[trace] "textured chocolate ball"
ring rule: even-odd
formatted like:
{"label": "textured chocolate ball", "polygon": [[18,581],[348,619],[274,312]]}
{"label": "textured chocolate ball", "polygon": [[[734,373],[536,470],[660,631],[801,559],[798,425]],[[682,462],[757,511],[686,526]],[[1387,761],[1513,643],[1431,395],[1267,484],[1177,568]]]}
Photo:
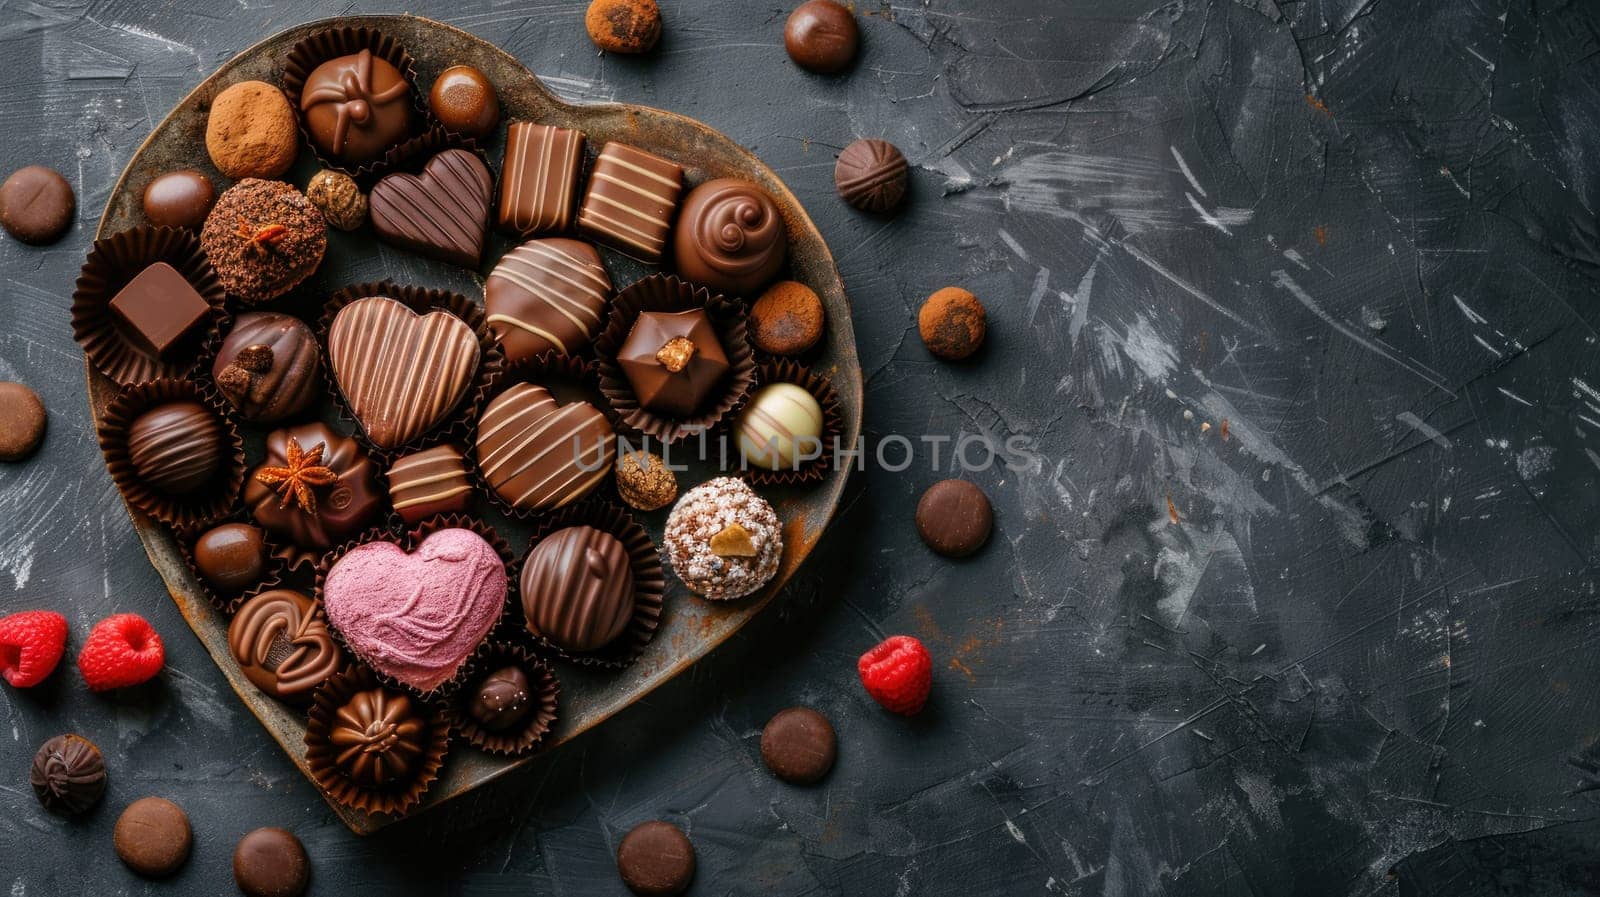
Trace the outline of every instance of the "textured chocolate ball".
{"label": "textured chocolate ball", "polygon": [[847,146],[839,155],[835,169],[836,188],[843,199],[858,210],[879,214],[895,211],[903,201],[908,187],[908,163],[901,151],[889,142],[879,139],[867,138],[857,140]]}
{"label": "textured chocolate ball", "polygon": [[444,70],[434,83],[429,95],[429,103],[435,117],[449,130],[471,137],[483,137],[491,132],[500,119],[500,107],[496,91],[485,75],[473,66],[457,65]]}
{"label": "textured chocolate ball", "polygon": [[264,580],[269,564],[269,554],[263,531],[255,526],[242,523],[226,523],[206,531],[195,541],[192,552],[194,563],[204,579],[215,588],[230,596],[239,593]]}
{"label": "textured chocolate ball", "polygon": [[653,49],[659,40],[662,27],[661,14],[656,0],[592,0],[587,10],[585,20],[586,29],[592,41],[601,50],[626,54],[641,54]]}
{"label": "textured chocolate ball", "polygon": [[75,217],[76,199],[71,184],[57,172],[47,167],[35,165],[16,170],[0,186],[0,225],[15,238],[25,243],[40,245],[55,242],[71,227]]}
{"label": "textured chocolate ball", "polygon": [[355,180],[345,173],[325,168],[312,177],[308,183],[306,191],[306,198],[321,211],[326,221],[336,228],[348,231],[357,229],[367,220],[369,209],[369,200]]}
{"label": "textured chocolate ball", "polygon": [[982,345],[986,337],[986,309],[973,293],[957,287],[945,287],[931,294],[919,311],[918,319],[919,333],[928,350],[937,357],[952,361],[964,360],[974,354]]}
{"label": "textured chocolate ball", "polygon": [[127,450],[136,474],[151,487],[171,495],[182,495],[194,492],[211,482],[226,462],[228,451],[226,435],[221,420],[214,412],[197,402],[177,401],[155,407],[136,418],[127,430]]}
{"label": "textured chocolate ball", "polygon": [[749,314],[749,332],[752,343],[760,350],[775,355],[795,355],[803,353],[814,347],[823,335],[825,318],[824,306],[814,290],[797,281],[780,281],[771,286],[752,304]]}
{"label": "textured chocolate ball", "polygon": [[634,828],[623,838],[618,848],[617,861],[619,873],[629,889],[642,897],[670,897],[683,893],[693,879],[696,866],[695,850],[687,836],[675,826],[663,821],[648,821]]}
{"label": "textured chocolate ball", "polygon": [[808,0],[793,11],[787,21],[784,33],[785,48],[791,59],[806,70],[822,74],[835,74],[847,68],[856,56],[859,40],[859,28],[854,15],[849,9],[833,0]]}
{"label": "textured chocolate ball", "polygon": [[216,191],[208,177],[194,170],[179,170],[159,175],[147,185],[142,195],[142,204],[147,219],[155,226],[197,229],[202,226],[216,199]]}
{"label": "textured chocolate ball", "polygon": [[192,847],[192,830],[187,814],[176,804],[160,797],[145,797],[128,806],[116,824],[113,837],[114,849],[120,859],[137,874],[149,878],[164,878],[176,872],[188,858]]}
{"label": "textured chocolate ball", "polygon": [[298,125],[294,112],[283,92],[276,85],[254,80],[233,84],[216,96],[209,109],[205,139],[208,154],[219,171],[229,178],[275,178],[286,172],[293,163],[300,145]]}

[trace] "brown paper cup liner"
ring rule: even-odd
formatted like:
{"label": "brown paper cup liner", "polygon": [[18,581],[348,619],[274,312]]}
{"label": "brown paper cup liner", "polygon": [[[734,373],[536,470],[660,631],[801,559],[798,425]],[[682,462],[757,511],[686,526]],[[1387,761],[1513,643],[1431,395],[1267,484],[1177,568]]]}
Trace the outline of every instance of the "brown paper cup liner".
{"label": "brown paper cup liner", "polygon": [[[752,391],[752,398],[763,386],[774,383],[792,383],[804,389],[816,399],[822,410],[822,430],[820,437],[823,447],[822,455],[794,468],[772,471],[742,463],[740,476],[751,484],[761,486],[784,485],[813,485],[822,481],[834,468],[833,441],[843,433],[843,419],[837,394],[829,379],[793,361],[781,360],[765,363],[758,368],[757,385]],[[728,420],[729,437],[738,452],[737,421],[737,417]]]}
{"label": "brown paper cup liner", "polygon": [[570,652],[525,627],[525,618],[519,605],[516,616],[523,622],[526,634],[542,649],[567,662],[586,667],[621,669],[631,665],[655,636],[664,609],[665,576],[659,552],[645,529],[621,506],[589,499],[543,516],[529,541],[523,561],[542,540],[558,530],[571,526],[588,525],[615,536],[627,551],[632,569],[635,591],[634,616],[623,633],[609,645],[592,652]]}
{"label": "brown paper cup liner", "polygon": [[[755,361],[747,336],[744,305],[670,275],[655,274],[645,278],[618,292],[614,300],[608,321],[594,342],[599,363],[600,387],[615,414],[626,428],[649,435],[669,445],[693,433],[709,430],[746,400],[755,377]],[[696,414],[684,419],[663,417],[641,407],[630,384],[615,359],[639,314],[648,311],[676,312],[699,308],[705,308],[731,365],[721,395]]]}
{"label": "brown paper cup liner", "polygon": [[[231,616],[246,599],[268,589],[288,587],[285,583],[286,566],[281,555],[281,549],[268,530],[256,523],[247,512],[236,510],[222,519],[175,531],[174,538],[178,542],[180,553],[192,577],[200,586],[208,602],[221,613]],[[268,550],[268,568],[262,580],[237,593],[226,593],[213,586],[200,571],[194,559],[193,548],[194,542],[212,527],[230,523],[242,523],[255,526],[263,532]]]}
{"label": "brown paper cup liner", "polygon": [[[416,527],[404,532],[385,528],[375,528],[323,555],[317,565],[313,597],[325,605],[325,586],[328,573],[343,556],[359,545],[377,541],[387,541],[399,545],[409,554],[429,535],[442,529],[455,528],[467,529],[477,534],[492,546],[505,564],[508,578],[506,603],[495,625],[490,627],[478,644],[460,663],[453,676],[430,691],[424,691],[373,668],[371,673],[387,687],[427,700],[445,698],[460,687],[474,659],[484,650],[511,607],[516,606],[517,560],[510,545],[495,532],[493,528],[477,518],[465,515],[441,515],[424,521]],[[330,619],[329,630],[348,654],[370,667]]]}
{"label": "brown paper cup liner", "polygon": [[437,778],[448,748],[450,728],[448,720],[440,708],[423,701],[417,708],[427,727],[420,764],[409,779],[380,788],[367,788],[350,779],[336,764],[337,750],[331,742],[331,732],[338,710],[353,696],[359,692],[383,686],[371,671],[363,667],[357,667],[336,675],[317,690],[309,713],[305,736],[307,764],[313,778],[322,790],[339,803],[372,814],[403,815],[413,808]]}
{"label": "brown paper cup liner", "polygon": [[[381,281],[348,286],[336,292],[325,304],[316,328],[322,355],[325,386],[342,419],[354,424],[354,436],[361,445],[385,470],[394,457],[423,449],[442,442],[455,441],[470,446],[478,415],[495,383],[499,380],[503,362],[502,352],[489,327],[484,309],[460,293]],[[347,305],[359,299],[376,296],[386,297],[400,302],[419,314],[441,309],[459,318],[472,330],[479,342],[479,363],[474,381],[458,404],[438,424],[418,438],[400,446],[388,449],[377,446],[369,439],[361,422],[345,401],[328,349],[328,336],[337,313]]]}
{"label": "brown paper cup liner", "polygon": [[[285,60],[282,87],[299,122],[302,137],[323,167],[340,171],[367,182],[386,172],[407,155],[411,144],[433,130],[430,113],[418,86],[415,61],[401,44],[376,29],[364,27],[342,27],[315,33],[293,46]],[[373,55],[391,63],[400,71],[408,84],[413,115],[411,132],[377,159],[354,166],[329,158],[312,138],[301,109],[301,97],[307,79],[318,66],[329,60],[359,52],[364,49],[372,50]]]}
{"label": "brown paper cup liner", "polygon": [[[165,378],[184,377],[204,367],[220,342],[220,331],[226,319],[225,294],[195,235],[187,230],[139,226],[94,242],[76,282],[71,313],[73,335],[91,362],[108,377],[124,386]],[[203,330],[189,335],[165,357],[150,356],[129,339],[110,311],[110,304],[120,290],[147,266],[164,261],[178,271],[211,306],[210,320]]]}
{"label": "brown paper cup liner", "polygon": [[[553,728],[557,718],[560,685],[551,667],[525,646],[508,640],[491,643],[474,662],[466,677],[467,686],[460,690],[445,708],[454,733],[479,750],[498,756],[523,756],[534,752]],[[502,732],[490,731],[479,724],[470,716],[470,705],[475,695],[475,685],[503,666],[518,666],[527,675],[531,691],[530,698],[534,705],[527,720],[518,728]]]}
{"label": "brown paper cup liner", "polygon": [[[189,529],[222,519],[235,509],[245,473],[245,463],[243,442],[220,397],[191,380],[159,379],[124,389],[111,403],[99,426],[99,443],[112,479],[130,505],[151,517],[174,528]],[[134,468],[127,446],[128,429],[141,413],[170,401],[197,401],[214,412],[223,426],[226,451],[222,466],[209,483],[187,496],[169,495],[143,482]]]}

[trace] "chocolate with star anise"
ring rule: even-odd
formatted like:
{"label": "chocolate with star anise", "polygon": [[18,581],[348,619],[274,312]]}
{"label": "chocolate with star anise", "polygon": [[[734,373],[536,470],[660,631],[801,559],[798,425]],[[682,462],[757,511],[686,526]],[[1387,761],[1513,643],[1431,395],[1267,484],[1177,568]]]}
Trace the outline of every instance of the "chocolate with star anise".
{"label": "chocolate with star anise", "polygon": [[265,462],[251,471],[245,483],[244,502],[257,522],[281,538],[309,551],[324,552],[378,521],[383,512],[386,493],[378,480],[377,467],[355,441],[320,423],[307,423],[273,431],[267,435]]}

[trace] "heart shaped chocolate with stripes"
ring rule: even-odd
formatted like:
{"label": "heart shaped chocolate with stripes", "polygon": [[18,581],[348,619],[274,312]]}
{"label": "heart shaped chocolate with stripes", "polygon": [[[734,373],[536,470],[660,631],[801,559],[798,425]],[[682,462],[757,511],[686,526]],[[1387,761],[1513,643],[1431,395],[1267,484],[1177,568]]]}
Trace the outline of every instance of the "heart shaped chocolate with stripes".
{"label": "heart shaped chocolate with stripes", "polygon": [[493,180],[487,165],[476,155],[463,149],[448,149],[434,156],[419,175],[401,173],[384,176],[372,189],[369,201],[370,219],[375,232],[381,240],[401,248],[464,267],[476,268],[481,260],[489,222]]}
{"label": "heart shaped chocolate with stripes", "polygon": [[328,333],[329,363],[337,385],[352,414],[373,444],[384,450],[401,447],[436,427],[454,410],[474,383],[480,361],[480,343],[472,329],[456,316],[440,309],[420,315],[398,300],[379,296],[358,299],[338,310]]}

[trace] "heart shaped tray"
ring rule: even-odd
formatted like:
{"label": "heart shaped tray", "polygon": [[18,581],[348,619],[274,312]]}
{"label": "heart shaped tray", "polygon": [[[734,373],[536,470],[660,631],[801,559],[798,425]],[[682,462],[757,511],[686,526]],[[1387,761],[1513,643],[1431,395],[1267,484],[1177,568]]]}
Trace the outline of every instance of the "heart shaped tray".
{"label": "heart shaped tray", "polygon": [[[591,154],[606,141],[617,139],[683,163],[690,185],[714,177],[735,176],[759,183],[778,204],[789,224],[789,278],[807,283],[822,297],[828,315],[824,347],[811,369],[830,377],[839,398],[845,444],[854,444],[860,433],[862,383],[847,299],[831,254],[811,220],[776,174],[733,140],[694,120],[661,110],[624,104],[572,105],[557,99],[530,71],[501,49],[452,26],[413,16],[360,16],[313,22],[279,33],[242,52],[199,85],[156,128],[135,153],[111,193],[96,233],[99,239],[143,223],[142,188],[156,174],[184,167],[203,171],[221,188],[229,183],[211,165],[203,144],[210,100],[230,84],[251,78],[279,84],[288,50],[314,31],[335,27],[373,27],[400,41],[417,61],[419,82],[425,87],[450,64],[470,64],[485,73],[498,89],[505,119],[524,119],[586,131]],[[784,523],[785,552],[778,575],[764,591],[740,602],[712,603],[691,595],[670,574],[665,613],[658,633],[638,662],[620,671],[590,670],[557,663],[562,689],[560,719],[544,749],[558,745],[596,726],[694,664],[759,612],[805,560],[835,511],[849,472],[835,469],[822,483],[806,488],[761,488]],[[228,652],[226,618],[212,608],[190,572],[170,531],[130,507],[135,529],[178,607],[236,692],[304,773],[307,769],[304,713],[265,696],[246,680]],[[494,235],[481,272],[462,271],[385,248],[380,256],[369,228],[352,233],[330,232],[329,254],[318,273],[302,290],[325,296],[344,285],[386,279],[481,297],[483,274],[514,243]],[[458,744],[450,753],[441,776],[410,816],[485,784],[532,759],[500,759]],[[101,421],[118,387],[89,364],[88,390],[96,422]],[[351,830],[366,835],[401,818],[366,814],[329,801]],[[618,289],[656,270],[607,251],[606,261]],[[525,545],[528,528],[487,512],[483,515],[515,546]],[[319,166],[305,147],[287,179],[302,186]],[[504,126],[482,145],[497,171],[504,140]],[[665,511],[638,516],[659,545]],[[710,468],[678,475],[683,489],[712,475]],[[247,445],[259,456],[260,435],[246,435]]]}

